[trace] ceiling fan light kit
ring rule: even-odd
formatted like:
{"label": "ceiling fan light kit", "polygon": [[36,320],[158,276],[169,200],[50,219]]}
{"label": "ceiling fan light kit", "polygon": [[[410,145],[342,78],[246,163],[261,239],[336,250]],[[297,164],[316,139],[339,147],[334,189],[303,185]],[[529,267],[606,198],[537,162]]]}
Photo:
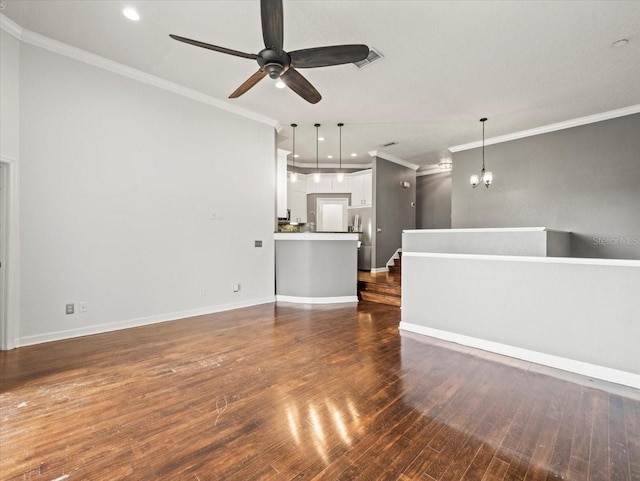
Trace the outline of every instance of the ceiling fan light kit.
{"label": "ceiling fan light kit", "polygon": [[314,68],[360,62],[369,56],[369,46],[362,44],[351,44],[311,48],[288,52],[283,49],[283,7],[282,0],[261,0],[261,13],[262,31],[265,48],[256,54],[242,52],[171,34],[170,37],[181,42],[235,56],[256,60],[260,69],[250,77],[228,97],[236,98],[244,94],[266,76],[281,81],[301,97],[312,104],[319,102],[322,98],[319,92],[295,68]]}
{"label": "ceiling fan light kit", "polygon": [[484,154],[485,146],[485,123],[487,120],[487,118],[481,118],[480,121],[483,127],[482,142],[482,168],[480,176],[475,174],[470,177],[470,183],[473,188],[476,188],[482,182],[488,189],[493,181],[493,175],[491,171],[486,171],[485,166],[485,158]]}

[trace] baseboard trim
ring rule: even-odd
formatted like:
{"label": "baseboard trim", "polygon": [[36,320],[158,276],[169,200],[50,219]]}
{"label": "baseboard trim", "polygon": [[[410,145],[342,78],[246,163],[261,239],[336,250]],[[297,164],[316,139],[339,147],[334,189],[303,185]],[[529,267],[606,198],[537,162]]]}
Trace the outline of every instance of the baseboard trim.
{"label": "baseboard trim", "polygon": [[276,302],[284,302],[306,304],[326,304],[349,303],[358,302],[358,297],[356,296],[323,297],[300,297],[296,296],[276,295]]}
{"label": "baseboard trim", "polygon": [[403,330],[487,351],[567,371],[586,376],[640,389],[640,375],[633,373],[548,354],[477,338],[400,321],[399,329]]}
{"label": "baseboard trim", "polygon": [[386,265],[387,271],[390,267],[395,266],[395,260],[399,259],[402,252],[402,248],[401,247],[397,249],[387,262]]}
{"label": "baseboard trim", "polygon": [[19,338],[16,342],[16,347],[21,347],[43,343],[68,339],[103,333],[171,321],[202,315],[211,314],[247,307],[274,302],[275,298],[271,296],[246,301],[194,309],[183,311],[121,321],[101,324],[74,329],[52,332]]}
{"label": "baseboard trim", "polygon": [[373,268],[369,271],[372,273],[378,273],[387,272],[389,271],[388,267],[385,267],[381,268]]}

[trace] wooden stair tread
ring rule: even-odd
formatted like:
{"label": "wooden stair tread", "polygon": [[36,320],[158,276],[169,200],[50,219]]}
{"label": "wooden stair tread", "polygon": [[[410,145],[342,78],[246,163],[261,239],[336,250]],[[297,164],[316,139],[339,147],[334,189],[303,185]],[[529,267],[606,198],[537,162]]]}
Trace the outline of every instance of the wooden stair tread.
{"label": "wooden stair tread", "polygon": [[358,287],[360,291],[366,291],[371,293],[376,292],[389,295],[401,296],[401,286],[399,285],[396,286],[379,284],[367,283],[359,283]]}
{"label": "wooden stair tread", "polygon": [[389,296],[377,293],[372,293],[368,291],[361,291],[360,294],[361,298],[366,301],[396,306],[401,306],[401,298],[397,296]]}
{"label": "wooden stair tread", "polygon": [[376,273],[362,272],[358,272],[358,291],[360,298],[364,301],[379,303],[388,305],[401,306],[401,276],[399,263],[395,266],[390,266],[389,272]]}

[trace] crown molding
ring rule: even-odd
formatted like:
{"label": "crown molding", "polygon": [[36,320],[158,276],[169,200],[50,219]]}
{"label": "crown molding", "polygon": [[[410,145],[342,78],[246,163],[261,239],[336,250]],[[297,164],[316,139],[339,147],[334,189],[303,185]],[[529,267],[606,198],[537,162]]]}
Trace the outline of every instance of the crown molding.
{"label": "crown molding", "polygon": [[0,28],[20,40],[23,33],[23,28],[19,25],[4,15],[0,13]]}
{"label": "crown molding", "polygon": [[4,15],[0,14],[0,28],[24,42],[50,51],[91,65],[182,96],[270,126],[280,132],[281,124],[276,120],[231,104],[195,90],[138,70],[70,45],[55,40],[23,28]]}
{"label": "crown molding", "polygon": [[409,162],[398,157],[383,151],[378,150],[374,150],[367,153],[372,157],[379,157],[385,160],[407,167],[417,171],[420,166],[416,164]]}
{"label": "crown molding", "polygon": [[[363,170],[372,168],[372,163],[364,164],[350,164],[342,163],[342,169],[361,169]],[[296,161],[295,164],[296,168],[315,169],[316,167],[316,162],[302,162]],[[326,168],[337,169],[339,168],[338,164],[334,163],[322,163],[322,162],[317,165],[318,168]],[[288,160],[286,165],[293,166],[293,161]]]}
{"label": "crown molding", "polygon": [[439,166],[435,165],[436,166],[431,166],[422,170],[418,172],[416,172],[416,177],[438,174],[451,174],[452,170],[442,170]]}
{"label": "crown molding", "polygon": [[[592,115],[561,122],[504,135],[485,139],[485,146],[543,134],[598,122],[634,114],[640,113],[640,104]],[[482,147],[482,140],[450,147],[449,151],[454,153],[472,149]]]}

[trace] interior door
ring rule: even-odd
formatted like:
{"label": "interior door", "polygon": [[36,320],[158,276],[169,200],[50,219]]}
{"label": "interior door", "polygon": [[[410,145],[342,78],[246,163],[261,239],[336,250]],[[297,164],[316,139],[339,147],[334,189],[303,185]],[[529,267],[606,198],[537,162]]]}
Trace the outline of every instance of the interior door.
{"label": "interior door", "polygon": [[346,232],[348,223],[348,212],[349,198],[317,198],[316,212],[318,213],[317,226],[317,231],[332,232]]}

